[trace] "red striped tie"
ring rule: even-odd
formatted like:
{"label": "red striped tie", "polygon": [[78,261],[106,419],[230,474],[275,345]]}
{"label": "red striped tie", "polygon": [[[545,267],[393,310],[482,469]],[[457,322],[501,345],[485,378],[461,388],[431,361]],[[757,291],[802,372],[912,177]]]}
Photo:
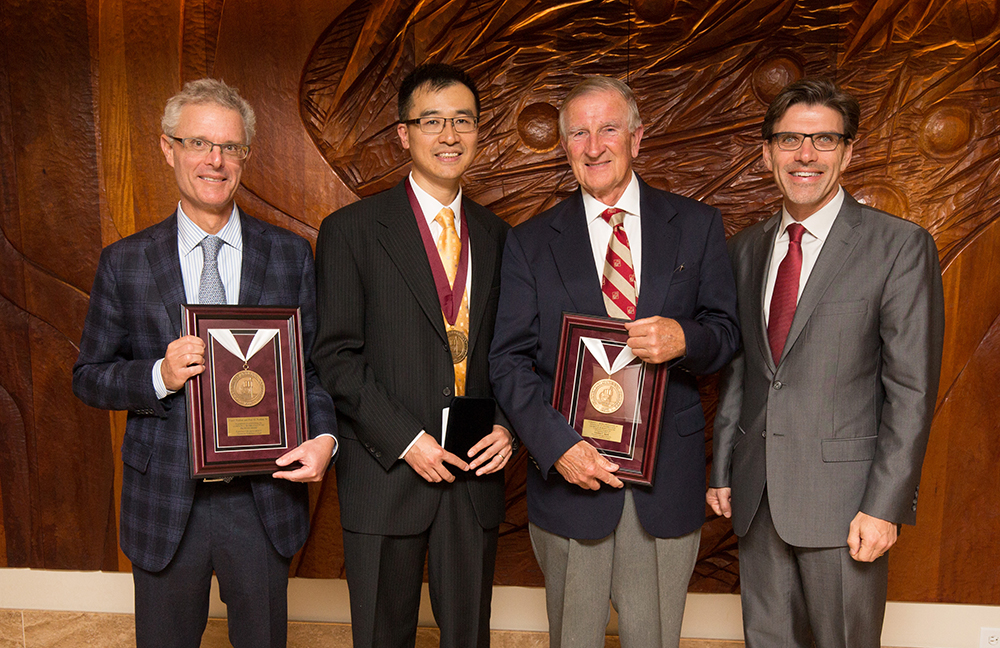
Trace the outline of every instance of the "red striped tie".
{"label": "red striped tie", "polygon": [[627,236],[623,226],[625,211],[615,208],[607,208],[600,216],[613,228],[608,247],[602,280],[602,290],[608,315],[612,317],[634,320],[636,315],[636,300],[635,279],[631,253]]}
{"label": "red striped tie", "polygon": [[786,228],[789,235],[788,250],[778,269],[770,306],[768,324],[768,338],[775,366],[779,363],[796,309],[799,289],[802,260],[801,240],[805,229],[800,223],[793,223]]}

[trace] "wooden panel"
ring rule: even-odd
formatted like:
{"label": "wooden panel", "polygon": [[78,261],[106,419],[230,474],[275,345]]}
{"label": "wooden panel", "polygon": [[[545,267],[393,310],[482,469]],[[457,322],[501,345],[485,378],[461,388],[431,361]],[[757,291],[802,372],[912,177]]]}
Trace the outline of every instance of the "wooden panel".
{"label": "wooden panel", "polygon": [[[988,543],[1000,528],[987,494],[997,491],[994,383],[997,377],[1000,298],[994,250],[1000,249],[995,223],[1000,203],[1000,0],[859,0],[836,5],[815,0],[577,2],[563,5],[525,0],[228,0],[70,0],[54,3],[0,0],[0,269],[0,422],[0,485],[6,565],[128,569],[113,540],[121,477],[119,450],[125,417],[86,409],[69,395],[69,372],[100,247],[164,218],[177,204],[176,186],[157,144],[163,103],[186,80],[209,73],[238,86],[258,112],[258,132],[237,201],[253,214],[314,239],[322,218],[337,207],[397,182],[408,166],[394,133],[396,89],[403,76],[424,59],[454,62],[472,73],[483,93],[480,155],[468,176],[467,192],[513,223],[524,221],[569,193],[576,185],[555,138],[555,109],[581,73],[603,73],[626,78],[637,92],[646,130],[637,168],[646,181],[721,207],[729,234],[774,212],[781,198],[760,161],[759,126],[768,101],[783,84],[808,73],[832,76],[861,99],[863,127],[845,183],[861,199],[925,225],[934,234],[946,264],[947,336],[942,389],[923,480],[918,527],[906,529],[892,557],[890,596],[903,600],[996,602],[1000,581]],[[524,482],[527,460],[523,453],[507,469],[508,518],[501,530],[497,583],[527,585],[542,582],[528,542]],[[331,477],[311,491],[314,533],[293,566],[299,576],[343,577],[343,564],[335,483]],[[729,522],[713,518],[706,524],[693,591],[736,591],[739,559]],[[715,413],[715,379],[702,380],[705,413]]]}

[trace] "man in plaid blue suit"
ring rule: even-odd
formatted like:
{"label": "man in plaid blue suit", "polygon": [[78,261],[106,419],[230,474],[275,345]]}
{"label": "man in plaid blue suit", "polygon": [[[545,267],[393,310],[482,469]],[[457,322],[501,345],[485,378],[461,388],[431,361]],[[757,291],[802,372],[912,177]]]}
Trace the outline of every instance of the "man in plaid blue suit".
{"label": "man in plaid blue suit", "polygon": [[73,377],[74,393],[90,406],[130,412],[122,445],[123,475],[120,544],[133,565],[137,646],[198,648],[207,621],[211,575],[217,573],[221,596],[228,608],[230,641],[238,648],[286,646],[287,582],[291,556],[304,544],[309,532],[308,497],[304,481],[320,481],[336,449],[336,422],[332,400],[307,366],[307,396],[311,439],[278,459],[276,468],[300,462],[298,469],[211,483],[190,478],[184,383],[204,371],[205,344],[197,337],[180,335],[181,303],[224,303],[244,305],[299,305],[305,355],[308,359],[316,324],[313,258],[309,243],[295,234],[252,218],[234,205],[255,124],[254,112],[236,90],[217,80],[190,81],[167,104],[162,123],[161,149],[174,172],[181,196],[176,212],[163,221],[107,247],[101,255]]}

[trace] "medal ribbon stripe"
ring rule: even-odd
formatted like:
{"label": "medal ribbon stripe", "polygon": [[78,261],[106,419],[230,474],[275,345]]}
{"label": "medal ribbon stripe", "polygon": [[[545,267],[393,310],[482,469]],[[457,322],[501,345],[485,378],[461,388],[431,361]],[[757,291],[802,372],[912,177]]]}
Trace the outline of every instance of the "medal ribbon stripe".
{"label": "medal ribbon stripe", "polygon": [[610,238],[602,278],[602,291],[608,315],[612,317],[634,320],[636,315],[636,300],[635,279],[631,253],[626,232],[623,226],[625,211],[617,208],[608,208],[600,215],[612,228],[612,234]]}
{"label": "medal ribbon stripe", "polygon": [[[462,300],[458,315],[453,325],[449,324],[446,316],[443,321],[449,334],[449,345],[452,354],[455,376],[455,396],[464,396],[468,360],[467,356],[468,348],[469,311],[468,288],[462,295]],[[455,215],[452,209],[444,206],[433,219],[442,227],[442,232],[437,241],[438,252],[450,284],[454,288],[461,253],[461,242],[455,226]],[[457,331],[459,335],[453,337],[452,331]]]}

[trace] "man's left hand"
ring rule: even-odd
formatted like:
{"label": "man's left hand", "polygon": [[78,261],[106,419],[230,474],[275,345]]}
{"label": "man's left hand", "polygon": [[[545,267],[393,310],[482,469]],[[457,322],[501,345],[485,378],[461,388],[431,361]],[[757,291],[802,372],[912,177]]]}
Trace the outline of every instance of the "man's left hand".
{"label": "man's left hand", "polygon": [[495,424],[491,433],[486,436],[470,449],[468,457],[476,457],[469,464],[470,470],[476,470],[476,475],[480,476],[493,473],[503,469],[511,457],[513,436],[506,428]]}
{"label": "man's left hand", "polygon": [[676,320],[655,316],[632,321],[624,325],[629,334],[628,345],[637,357],[646,362],[656,364],[663,363],[686,354],[686,343],[683,330]]}
{"label": "man's left hand", "polygon": [[276,459],[277,466],[287,466],[296,461],[300,462],[301,466],[294,470],[278,471],[272,474],[273,477],[298,482],[317,482],[322,481],[332,457],[335,444],[335,439],[327,434],[316,438],[310,439]]}
{"label": "man's left hand", "polygon": [[897,539],[897,525],[893,523],[859,512],[852,521],[849,528],[848,543],[851,557],[855,560],[861,562],[872,562],[880,557],[894,545]]}

